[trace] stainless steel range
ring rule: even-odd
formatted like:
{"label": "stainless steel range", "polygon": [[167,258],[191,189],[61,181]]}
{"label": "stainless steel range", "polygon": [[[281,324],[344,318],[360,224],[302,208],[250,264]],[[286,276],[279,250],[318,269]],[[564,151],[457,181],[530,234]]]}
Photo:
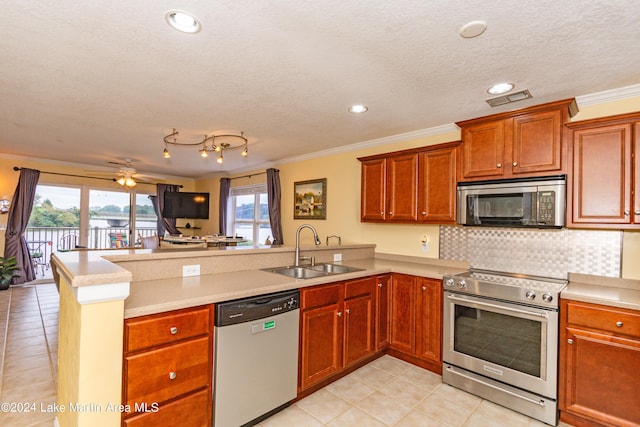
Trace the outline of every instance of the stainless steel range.
{"label": "stainless steel range", "polygon": [[568,281],[549,278],[474,269],[463,273],[444,277],[443,362],[443,382],[462,389],[551,425],[556,425],[557,421],[558,306],[559,296]]}

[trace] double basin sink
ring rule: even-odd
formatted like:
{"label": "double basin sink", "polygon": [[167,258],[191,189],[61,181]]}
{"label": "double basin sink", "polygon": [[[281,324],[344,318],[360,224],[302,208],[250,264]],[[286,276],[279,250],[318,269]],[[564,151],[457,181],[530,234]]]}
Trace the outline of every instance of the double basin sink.
{"label": "double basin sink", "polygon": [[327,263],[322,263],[322,264],[299,266],[288,266],[264,269],[264,271],[280,274],[297,279],[306,279],[347,273],[357,271],[361,271],[365,269],[342,265]]}

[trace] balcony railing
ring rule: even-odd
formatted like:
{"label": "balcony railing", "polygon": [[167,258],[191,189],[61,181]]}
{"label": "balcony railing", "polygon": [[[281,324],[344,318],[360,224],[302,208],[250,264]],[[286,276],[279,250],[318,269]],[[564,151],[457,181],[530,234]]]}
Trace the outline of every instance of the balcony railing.
{"label": "balcony railing", "polygon": [[[33,258],[37,265],[42,266],[49,266],[51,254],[55,252],[64,251],[68,251],[76,248],[76,245],[80,245],[80,227],[27,227],[25,234],[25,238]],[[93,227],[88,230],[88,243],[87,247],[93,249],[106,249],[116,247],[122,247],[139,246],[138,238],[138,234],[144,237],[153,235],[157,233],[156,227],[137,227],[135,230],[136,234],[132,242],[128,241],[129,231],[129,227],[108,227],[104,228],[98,227]],[[121,243],[116,243],[112,237],[118,234],[127,238],[126,244]],[[39,256],[35,259],[34,254]]]}

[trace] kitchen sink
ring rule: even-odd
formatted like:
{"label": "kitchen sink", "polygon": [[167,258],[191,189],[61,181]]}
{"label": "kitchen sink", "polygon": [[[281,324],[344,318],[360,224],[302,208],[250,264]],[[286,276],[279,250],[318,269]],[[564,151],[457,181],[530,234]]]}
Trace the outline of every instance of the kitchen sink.
{"label": "kitchen sink", "polygon": [[338,274],[347,273],[355,271],[360,271],[363,269],[347,266],[328,263],[324,263],[322,264],[318,264],[313,266],[306,267],[313,270],[320,271],[330,274]]}
{"label": "kitchen sink", "polygon": [[341,265],[325,263],[322,264],[318,264],[314,266],[306,265],[308,266],[288,266],[263,269],[265,271],[280,274],[297,279],[307,279],[312,278],[346,273],[363,270],[364,269]]}

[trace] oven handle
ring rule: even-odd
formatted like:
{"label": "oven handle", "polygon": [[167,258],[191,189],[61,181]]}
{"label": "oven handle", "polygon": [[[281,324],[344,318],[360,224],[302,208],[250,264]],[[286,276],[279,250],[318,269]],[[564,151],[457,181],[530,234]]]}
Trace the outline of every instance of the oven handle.
{"label": "oven handle", "polygon": [[543,400],[535,400],[518,394],[483,381],[477,378],[472,377],[456,371],[450,366],[445,368],[451,373],[462,377],[466,379],[474,381],[498,391],[502,392],[521,399],[539,406],[544,407],[546,402]]}
{"label": "oven handle", "polygon": [[448,298],[452,300],[461,302],[470,303],[480,306],[489,307],[500,310],[505,311],[532,316],[539,317],[543,318],[548,320],[548,314],[545,312],[541,313],[522,310],[488,303],[475,300],[470,300],[463,298],[458,297],[452,294],[448,294]]}

